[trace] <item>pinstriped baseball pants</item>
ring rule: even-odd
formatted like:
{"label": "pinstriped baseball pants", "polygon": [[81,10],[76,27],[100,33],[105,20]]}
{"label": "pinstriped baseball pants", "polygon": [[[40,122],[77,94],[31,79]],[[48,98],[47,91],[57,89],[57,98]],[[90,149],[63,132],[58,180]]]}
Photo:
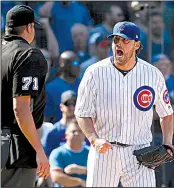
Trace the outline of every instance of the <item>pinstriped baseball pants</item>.
{"label": "pinstriped baseball pants", "polygon": [[155,171],[144,166],[142,164],[140,167],[136,158],[133,154],[133,150],[139,149],[147,146],[148,145],[134,146],[129,146],[125,147],[117,145],[113,145],[113,150],[110,150],[104,154],[100,154],[96,152],[96,150],[92,147],[91,147],[89,152],[88,159],[87,172],[88,170],[87,179],[87,187],[117,187],[119,182],[120,181],[123,187],[156,187]]}

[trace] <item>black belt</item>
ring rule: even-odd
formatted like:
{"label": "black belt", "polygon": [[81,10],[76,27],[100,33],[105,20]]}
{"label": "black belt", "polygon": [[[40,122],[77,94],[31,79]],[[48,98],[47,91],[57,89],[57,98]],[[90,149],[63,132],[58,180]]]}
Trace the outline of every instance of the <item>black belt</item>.
{"label": "black belt", "polygon": [[130,146],[132,145],[130,145],[121,143],[116,141],[111,141],[113,142],[108,142],[114,145],[117,145],[125,147]]}

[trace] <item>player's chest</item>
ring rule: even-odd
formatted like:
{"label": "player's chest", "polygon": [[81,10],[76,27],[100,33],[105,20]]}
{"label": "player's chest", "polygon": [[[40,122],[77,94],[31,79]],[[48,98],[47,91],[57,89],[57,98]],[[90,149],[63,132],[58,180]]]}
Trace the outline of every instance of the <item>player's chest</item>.
{"label": "player's chest", "polygon": [[110,81],[106,79],[104,81],[103,79],[103,84],[99,83],[98,87],[99,89],[98,96],[97,100],[100,105],[104,107],[109,106],[109,108],[115,108],[115,105],[122,104],[120,105],[124,104],[128,106],[135,106],[138,110],[145,109],[150,109],[153,105],[154,104],[156,95],[157,95],[156,90],[157,85],[155,80],[153,78],[146,76],[141,77],[140,75],[128,75],[130,76],[122,77],[113,77]]}

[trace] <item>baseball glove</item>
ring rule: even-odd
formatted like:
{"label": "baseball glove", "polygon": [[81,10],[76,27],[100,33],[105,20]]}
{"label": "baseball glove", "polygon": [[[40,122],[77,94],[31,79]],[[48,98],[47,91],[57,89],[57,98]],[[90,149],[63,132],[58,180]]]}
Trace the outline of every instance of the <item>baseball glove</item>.
{"label": "baseball glove", "polygon": [[[149,168],[154,169],[159,166],[160,166],[165,163],[170,162],[172,162],[174,159],[174,149],[171,147],[167,145],[161,145],[157,146],[151,146],[143,148],[138,150],[134,150],[133,153],[133,155],[135,155],[140,165],[142,164],[143,165]],[[173,154],[173,156],[170,155],[167,150],[169,149]]]}

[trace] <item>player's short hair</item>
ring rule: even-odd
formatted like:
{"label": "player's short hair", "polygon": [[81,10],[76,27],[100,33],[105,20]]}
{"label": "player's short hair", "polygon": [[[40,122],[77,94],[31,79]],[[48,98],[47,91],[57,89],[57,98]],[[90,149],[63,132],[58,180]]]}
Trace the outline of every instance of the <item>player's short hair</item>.
{"label": "player's short hair", "polygon": [[12,34],[17,35],[21,35],[24,31],[26,26],[19,26],[17,27],[5,27],[5,34],[7,35]]}

